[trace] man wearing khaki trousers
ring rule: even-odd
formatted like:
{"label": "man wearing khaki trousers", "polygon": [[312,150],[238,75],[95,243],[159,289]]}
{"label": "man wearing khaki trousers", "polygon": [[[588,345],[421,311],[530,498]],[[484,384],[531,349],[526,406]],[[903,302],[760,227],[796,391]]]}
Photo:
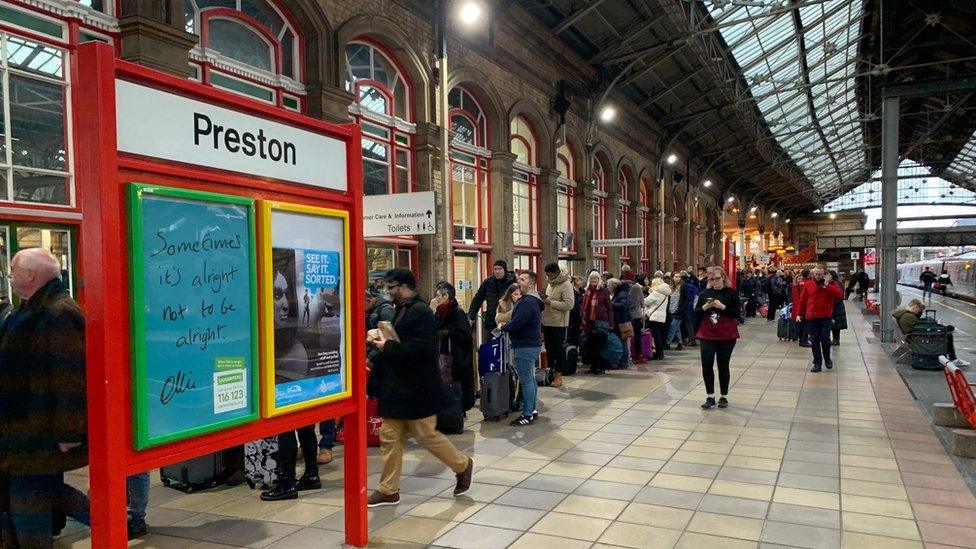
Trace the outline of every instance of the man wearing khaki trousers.
{"label": "man wearing khaki trousers", "polygon": [[379,398],[378,414],[384,419],[380,430],[381,454],[384,464],[379,489],[368,497],[368,507],[395,505],[400,501],[399,484],[402,468],[403,445],[407,435],[412,435],[418,443],[455,472],[457,481],[453,494],[459,496],[467,492],[471,485],[474,461],[457,450],[447,438],[435,429],[437,413],[443,408],[443,389],[437,367],[436,350],[436,320],[428,304],[417,295],[415,277],[411,271],[404,269],[393,269],[385,275],[384,282],[397,311],[393,324],[398,339],[389,339],[380,331],[370,331],[368,342],[380,352],[374,357],[367,390],[370,395]]}

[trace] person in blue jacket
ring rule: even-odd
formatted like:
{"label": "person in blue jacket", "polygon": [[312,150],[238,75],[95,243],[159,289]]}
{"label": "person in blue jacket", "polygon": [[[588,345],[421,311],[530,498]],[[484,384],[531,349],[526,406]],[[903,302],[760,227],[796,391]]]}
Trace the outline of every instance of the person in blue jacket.
{"label": "person in blue jacket", "polygon": [[682,272],[684,286],[687,291],[687,298],[685,302],[686,310],[684,316],[685,329],[687,342],[684,344],[687,346],[697,346],[697,341],[694,336],[696,331],[695,308],[700,291],[698,281],[692,271]]}
{"label": "person in blue jacket", "polygon": [[545,306],[537,291],[537,276],[534,272],[526,270],[520,273],[517,280],[522,296],[515,304],[511,320],[498,328],[509,334],[516,370],[523,393],[523,407],[521,416],[511,422],[511,426],[523,426],[532,424],[538,417],[536,409],[537,386],[534,375],[536,362],[542,351],[542,312]]}

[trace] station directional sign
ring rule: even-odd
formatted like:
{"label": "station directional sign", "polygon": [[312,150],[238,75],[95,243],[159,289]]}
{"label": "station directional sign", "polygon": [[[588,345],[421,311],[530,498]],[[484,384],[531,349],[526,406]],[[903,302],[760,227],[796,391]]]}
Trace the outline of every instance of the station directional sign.
{"label": "station directional sign", "polygon": [[617,239],[599,239],[591,240],[590,243],[591,247],[595,248],[610,247],[620,247],[643,246],[644,242],[644,238],[619,238]]}
{"label": "station directional sign", "polygon": [[364,238],[377,237],[436,234],[435,214],[436,208],[434,191],[363,196],[363,228]]}

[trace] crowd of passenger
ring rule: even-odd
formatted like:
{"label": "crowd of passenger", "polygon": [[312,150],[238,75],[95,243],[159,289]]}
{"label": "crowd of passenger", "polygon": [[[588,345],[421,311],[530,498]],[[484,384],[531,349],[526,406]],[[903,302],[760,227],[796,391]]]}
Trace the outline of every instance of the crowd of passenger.
{"label": "crowd of passenger", "polygon": [[[466,493],[471,487],[475,463],[441,432],[440,419],[453,404],[461,415],[476,406],[480,392],[477,343],[503,339],[511,352],[510,365],[519,380],[518,416],[509,424],[520,428],[538,422],[537,385],[560,386],[582,366],[588,375],[603,376],[609,371],[635,367],[698,347],[706,396],[702,409],[729,407],[730,363],[741,325],[754,317],[776,322],[782,338],[812,349],[814,372],[832,368],[831,347],[838,345],[847,324],[843,300],[856,293],[863,300],[871,281],[863,271],[849,273],[847,283],[835,272],[822,269],[747,269],[733,274],[734,281],[719,267],[637,273],[623,264],[619,273],[591,271],[585,277],[571,276],[555,262],[544,266],[544,279],[528,269],[515,274],[499,259],[465,311],[452,284],[440,281],[428,302],[418,291],[415,275],[407,269],[392,269],[364,295],[367,332],[368,395],[377,402],[375,414],[383,420],[377,436],[383,465],[377,489],[368,497],[368,507],[398,504],[404,444],[409,435],[456,474],[455,497]],[[0,335],[0,441],[0,496],[22,546],[49,547],[68,516],[89,523],[86,495],[64,483],[64,473],[85,464],[84,322],[80,310],[68,294],[55,256],[34,248],[18,253],[12,262],[11,286],[23,302],[4,322]],[[332,420],[249,444],[247,475],[243,475],[241,449],[226,481],[231,484],[248,480],[265,485],[261,500],[295,499],[301,491],[322,488],[317,468],[333,461],[332,448],[337,442],[337,424]],[[149,493],[149,474],[143,473],[128,478],[129,535],[134,538],[146,533],[145,514]],[[900,327],[910,332],[925,306],[915,299],[904,309],[894,311]],[[274,463],[274,470],[255,477],[255,469]],[[299,459],[305,463],[303,476],[295,478]],[[31,393],[34,386],[48,388],[45,394]],[[454,388],[452,400],[444,386]]]}

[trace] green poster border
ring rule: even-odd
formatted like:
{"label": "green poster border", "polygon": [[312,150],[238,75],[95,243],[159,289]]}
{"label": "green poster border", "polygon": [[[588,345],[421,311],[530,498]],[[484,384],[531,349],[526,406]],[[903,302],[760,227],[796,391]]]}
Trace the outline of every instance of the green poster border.
{"label": "green poster border", "polygon": [[[257,256],[255,200],[251,198],[133,182],[127,186],[129,223],[128,222],[131,333],[130,337],[132,362],[131,379],[133,414],[134,447],[138,450],[186,439],[258,420],[260,413],[259,361],[259,340],[257,308]],[[142,197],[148,195],[192,201],[244,206],[247,211],[249,264],[251,329],[250,394],[249,411],[247,415],[153,437],[148,434],[148,408],[146,400],[147,378],[146,374],[147,356],[145,312],[145,264],[143,257],[145,248],[140,236],[144,228]]]}

